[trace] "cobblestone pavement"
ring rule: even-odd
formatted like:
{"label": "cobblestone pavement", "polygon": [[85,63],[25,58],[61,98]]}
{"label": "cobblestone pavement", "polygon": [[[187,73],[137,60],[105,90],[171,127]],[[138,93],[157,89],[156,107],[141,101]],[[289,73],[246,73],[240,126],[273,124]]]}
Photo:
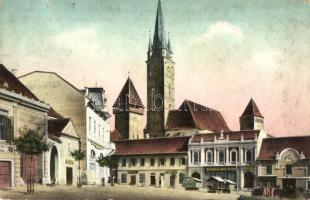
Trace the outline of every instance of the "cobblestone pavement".
{"label": "cobblestone pavement", "polygon": [[36,185],[34,195],[29,195],[25,194],[26,187],[19,187],[13,190],[0,190],[0,199],[30,199],[45,200],[43,199],[59,200],[63,199],[65,200],[78,199],[82,200],[86,199],[115,200],[172,200],[198,200],[202,199],[206,200],[211,199],[224,199],[222,200],[236,199],[240,196],[235,193],[229,194],[220,194],[208,193],[203,189],[196,191],[186,191],[182,188],[176,189],[167,188],[163,189],[162,188],[146,187],[127,186],[123,186],[117,185],[113,187],[109,186],[104,187],[94,186],[83,186],[82,188],[78,188],[73,186],[48,186]]}

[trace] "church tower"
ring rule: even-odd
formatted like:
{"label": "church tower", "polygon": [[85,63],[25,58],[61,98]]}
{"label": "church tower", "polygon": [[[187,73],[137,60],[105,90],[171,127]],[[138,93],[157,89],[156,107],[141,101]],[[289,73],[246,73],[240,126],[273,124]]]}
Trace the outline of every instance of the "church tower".
{"label": "church tower", "polygon": [[264,118],[260,112],[256,104],[252,98],[251,98],[248,104],[241,117],[240,118],[240,130],[259,130],[264,128]]}
{"label": "church tower", "polygon": [[119,132],[123,139],[143,139],[144,137],[143,126],[143,122],[144,106],[129,76],[119,95],[117,99],[113,105],[113,112],[115,115],[115,129]]}
{"label": "church tower", "polygon": [[147,124],[146,130],[150,137],[160,137],[164,136],[165,129],[165,125],[167,120],[169,110],[174,109],[175,105],[175,99],[174,94],[175,90],[174,77],[174,63],[172,59],[172,51],[170,39],[168,33],[168,39],[165,31],[163,15],[161,7],[161,1],[159,0],[158,3],[153,42],[150,37],[147,55]]}

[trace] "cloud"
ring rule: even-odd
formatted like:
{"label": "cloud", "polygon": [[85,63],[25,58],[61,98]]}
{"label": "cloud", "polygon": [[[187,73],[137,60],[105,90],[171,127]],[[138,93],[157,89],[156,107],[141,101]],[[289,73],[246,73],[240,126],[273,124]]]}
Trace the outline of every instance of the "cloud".
{"label": "cloud", "polygon": [[282,52],[276,49],[270,48],[268,49],[263,50],[265,51],[259,51],[254,53],[252,56],[251,60],[253,64],[261,69],[268,70],[275,70],[279,68],[282,54]]}
{"label": "cloud", "polygon": [[238,42],[242,42],[244,38],[244,35],[241,28],[238,26],[225,21],[218,21],[210,25],[205,33],[199,36],[199,40],[202,41],[218,39],[231,39]]}
{"label": "cloud", "polygon": [[68,50],[73,53],[86,53],[91,54],[97,52],[100,48],[100,42],[98,42],[99,38],[98,27],[92,24],[88,24],[90,25],[81,25],[71,28],[65,30],[61,32],[53,37],[53,40],[57,47],[66,50]]}

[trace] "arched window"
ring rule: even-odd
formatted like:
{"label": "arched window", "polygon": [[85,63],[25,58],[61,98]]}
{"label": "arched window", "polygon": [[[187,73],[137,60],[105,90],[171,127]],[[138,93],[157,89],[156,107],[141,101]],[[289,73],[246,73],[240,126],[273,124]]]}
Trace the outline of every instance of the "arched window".
{"label": "arched window", "polygon": [[224,151],[220,151],[219,154],[219,162],[225,162],[225,156]]}
{"label": "arched window", "polygon": [[246,153],[246,162],[251,162],[252,160],[252,154],[251,150],[247,150]]}
{"label": "arched window", "polygon": [[96,155],[94,150],[91,150],[90,156],[91,158],[95,158]]}
{"label": "arched window", "polygon": [[237,160],[237,153],[234,149],[233,151],[232,149],[230,157],[231,161],[232,162],[236,162]]}
{"label": "arched window", "polygon": [[103,159],[104,157],[102,153],[101,153],[100,152],[100,157],[98,158]]}
{"label": "arched window", "polygon": [[213,157],[212,153],[213,155],[212,151],[208,150],[210,151],[207,151],[207,160],[208,164],[209,162],[213,162]]}

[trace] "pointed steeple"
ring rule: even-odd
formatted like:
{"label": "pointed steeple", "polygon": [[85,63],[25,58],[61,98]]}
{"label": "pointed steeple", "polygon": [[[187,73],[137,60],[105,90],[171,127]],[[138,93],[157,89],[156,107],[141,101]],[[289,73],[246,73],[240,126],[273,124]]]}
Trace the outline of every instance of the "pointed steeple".
{"label": "pointed steeple", "polygon": [[131,108],[135,108],[144,110],[144,106],[135,88],[135,87],[130,78],[128,74],[128,78],[121,91],[117,99],[113,105],[113,111],[114,113],[122,111],[127,111]]}
{"label": "pointed steeple", "polygon": [[158,0],[158,3],[157,12],[155,26],[153,42],[153,50],[157,50],[162,48],[166,48],[165,32],[164,27],[164,22],[163,15],[161,7],[161,0]]}
{"label": "pointed steeple", "polygon": [[149,42],[148,49],[148,53],[152,52],[152,43],[151,34],[151,30],[149,33]]}
{"label": "pointed steeple", "polygon": [[252,98],[251,98],[248,104],[241,117],[244,116],[252,116],[259,117],[263,118],[263,117],[258,108],[256,104]]}
{"label": "pointed steeple", "polygon": [[169,51],[170,54],[174,54],[173,53],[170,40],[170,34],[168,31],[168,40],[167,47]]}

